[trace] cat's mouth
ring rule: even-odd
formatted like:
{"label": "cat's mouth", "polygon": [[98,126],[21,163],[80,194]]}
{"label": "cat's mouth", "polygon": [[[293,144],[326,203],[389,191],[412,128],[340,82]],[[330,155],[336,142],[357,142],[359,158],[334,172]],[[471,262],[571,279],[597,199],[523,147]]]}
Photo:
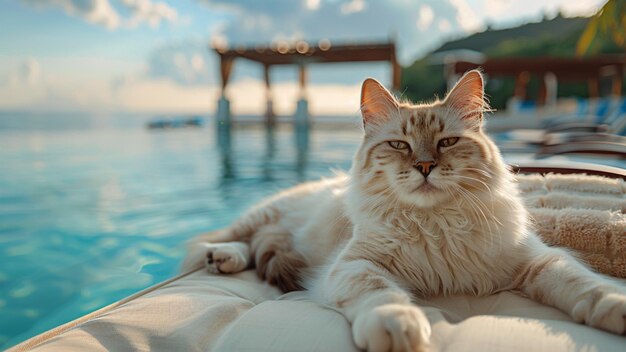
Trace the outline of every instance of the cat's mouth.
{"label": "cat's mouth", "polygon": [[430,183],[429,184],[428,180],[425,180],[425,181],[414,189],[413,192],[429,193],[431,192],[438,191],[439,189]]}

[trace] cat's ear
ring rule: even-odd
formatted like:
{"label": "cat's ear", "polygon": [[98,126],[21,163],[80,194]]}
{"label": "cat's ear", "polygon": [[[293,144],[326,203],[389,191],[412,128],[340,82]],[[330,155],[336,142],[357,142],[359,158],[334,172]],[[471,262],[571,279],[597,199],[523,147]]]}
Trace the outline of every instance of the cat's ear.
{"label": "cat's ear", "polygon": [[477,70],[473,70],[464,74],[447,95],[443,103],[460,113],[461,118],[478,122],[482,122],[483,112],[488,109],[484,95],[484,81],[481,72]]}
{"label": "cat's ear", "polygon": [[390,114],[398,110],[399,104],[395,98],[384,86],[374,79],[368,77],[363,83],[361,93],[361,111],[363,118],[363,123],[367,126],[368,124],[385,121],[389,118]]}

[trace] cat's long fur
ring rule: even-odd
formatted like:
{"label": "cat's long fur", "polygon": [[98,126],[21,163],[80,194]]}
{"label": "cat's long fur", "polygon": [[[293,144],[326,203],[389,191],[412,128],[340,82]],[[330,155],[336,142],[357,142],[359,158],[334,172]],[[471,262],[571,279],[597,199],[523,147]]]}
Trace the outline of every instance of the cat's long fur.
{"label": "cat's long fur", "polygon": [[454,294],[486,295],[502,290],[518,290],[531,298],[567,312],[578,322],[620,334],[626,331],[626,288],[587,269],[564,250],[546,247],[531,230],[517,188],[496,147],[483,131],[483,113],[486,109],[481,72],[472,71],[464,75],[443,101],[421,105],[401,104],[376,81],[369,79],[364,82],[361,99],[364,128],[364,137],[349,174],[306,184],[284,191],[253,208],[225,231],[200,240],[186,259],[185,268],[205,264],[212,272],[231,273],[255,266],[260,275],[285,290],[301,289],[303,274],[310,268],[321,268],[307,286],[321,304],[335,308],[351,322],[355,345],[370,350],[424,350],[429,348],[430,325],[419,307],[412,303],[412,297]]}

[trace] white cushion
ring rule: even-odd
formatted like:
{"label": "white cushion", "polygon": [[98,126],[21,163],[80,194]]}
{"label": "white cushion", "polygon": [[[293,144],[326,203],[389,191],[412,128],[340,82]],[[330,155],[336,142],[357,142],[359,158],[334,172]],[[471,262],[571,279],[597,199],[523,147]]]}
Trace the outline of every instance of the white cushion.
{"label": "white cushion", "polygon": [[[305,291],[282,294],[278,289],[258,280],[252,270],[231,276],[215,276],[202,271],[185,277],[114,309],[97,316],[36,346],[35,351],[149,351],[354,351],[349,324],[339,313],[319,306],[309,300]],[[566,314],[509,292],[504,292],[487,297],[441,297],[420,302],[433,326],[433,344],[440,351],[566,351],[577,350],[600,351],[626,351],[626,338],[573,323]]]}

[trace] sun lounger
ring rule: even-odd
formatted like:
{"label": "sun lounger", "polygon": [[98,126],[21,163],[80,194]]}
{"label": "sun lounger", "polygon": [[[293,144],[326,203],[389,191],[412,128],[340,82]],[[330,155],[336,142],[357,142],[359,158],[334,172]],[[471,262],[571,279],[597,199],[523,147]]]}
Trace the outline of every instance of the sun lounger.
{"label": "sun lounger", "polygon": [[[200,269],[179,276],[84,317],[31,339],[15,347],[10,351],[129,351],[133,350],[178,351],[356,351],[347,321],[337,312],[319,306],[308,299],[306,292],[300,291],[283,294],[277,288],[260,281],[251,270],[234,275],[216,276]],[[559,310],[536,303],[513,292],[504,292],[486,297],[459,296],[434,298],[417,301],[423,306],[433,328],[433,344],[440,351],[567,351],[578,350],[601,351],[622,351],[626,345],[626,338],[594,329],[572,322],[568,316]],[[545,209],[545,218],[536,210],[537,219],[557,224],[564,219],[549,217],[560,209],[582,211],[590,207],[601,216],[616,216],[614,236],[624,244],[624,200],[626,196],[625,170],[607,167],[579,168],[574,165],[561,166],[540,164],[514,167],[517,172],[530,173],[522,187],[530,208]],[[589,257],[595,268],[609,273],[618,263],[606,263],[601,260],[607,251],[616,251],[615,247],[605,248],[606,241],[598,241],[599,257]],[[550,172],[578,174],[573,178],[543,177],[539,175]],[[552,244],[561,244],[569,238],[551,238]],[[569,195],[583,201],[561,200]],[[583,172],[609,177],[582,176]],[[621,249],[617,257],[626,256]]]}
{"label": "sun lounger", "polygon": [[555,116],[549,118],[545,118],[542,127],[546,129],[558,128],[561,126],[566,126],[570,124],[582,123],[598,125],[603,123],[614,115],[624,101],[621,97],[604,97],[606,98],[588,99],[579,99],[577,103],[578,107],[576,112],[570,114]]}
{"label": "sun lounger", "polygon": [[610,103],[606,103],[607,107],[602,114],[595,115],[595,118],[589,119],[571,119],[567,120],[559,119],[555,119],[550,125],[546,126],[546,134],[560,133],[565,132],[578,132],[601,133],[611,133],[619,135],[626,135],[626,100],[622,99],[609,100]]}
{"label": "sun lounger", "polygon": [[[538,146],[543,146],[539,152],[542,155],[551,154],[554,149],[554,154],[564,153],[568,150],[578,150],[582,147],[568,146],[551,147],[557,144],[572,144],[580,141],[581,136],[597,136],[595,137],[587,137],[597,142],[593,150],[601,150],[606,149],[610,151],[616,149],[610,145],[602,147],[601,143],[607,141],[606,135],[611,134],[625,136],[626,132],[626,99],[605,98],[584,103],[585,109],[580,109],[576,114],[554,117],[545,119],[542,128],[516,129],[504,132],[494,133],[495,139],[504,143],[525,143],[531,149]],[[594,114],[589,114],[587,110],[595,110]],[[591,106],[595,108],[587,108]]]}

